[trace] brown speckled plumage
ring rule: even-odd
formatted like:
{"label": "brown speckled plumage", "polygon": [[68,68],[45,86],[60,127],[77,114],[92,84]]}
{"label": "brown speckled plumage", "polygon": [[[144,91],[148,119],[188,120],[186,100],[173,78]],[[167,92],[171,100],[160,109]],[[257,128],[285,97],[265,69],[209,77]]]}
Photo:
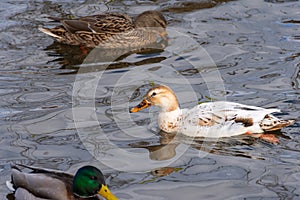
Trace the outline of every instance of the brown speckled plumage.
{"label": "brown speckled plumage", "polygon": [[132,18],[125,14],[117,13],[107,13],[99,15],[89,16],[83,17],[76,19],[65,20],[57,19],[62,25],[52,28],[38,28],[43,32],[55,38],[59,42],[71,45],[80,45],[88,47],[117,48],[127,48],[142,47],[157,42],[160,36],[163,39],[166,34],[166,21],[163,15],[157,11],[146,11],[134,18]]}

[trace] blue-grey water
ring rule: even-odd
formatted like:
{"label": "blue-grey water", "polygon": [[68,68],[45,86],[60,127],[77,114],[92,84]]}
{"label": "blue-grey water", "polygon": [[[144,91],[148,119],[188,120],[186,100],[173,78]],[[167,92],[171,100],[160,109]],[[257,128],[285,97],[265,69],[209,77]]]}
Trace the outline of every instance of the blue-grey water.
{"label": "blue-grey water", "polygon": [[[300,70],[300,2],[293,0],[244,0],[190,1],[186,2],[173,0],[165,1],[96,1],[92,0],[72,1],[15,1],[1,0],[0,5],[0,65],[0,175],[0,198],[5,200],[10,192],[5,186],[5,181],[10,178],[10,163],[20,163],[74,172],[79,167],[86,164],[93,164],[102,170],[112,191],[121,199],[151,200],[180,199],[300,199]],[[270,108],[279,108],[283,112],[276,115],[285,119],[295,119],[296,123],[274,134],[279,140],[279,144],[274,144],[247,136],[213,139],[195,139],[163,133],[158,130],[156,120],[158,108],[151,108],[139,113],[129,114],[128,108],[137,104],[153,83],[165,84],[174,89],[182,107],[191,107],[201,102],[216,100],[225,100]],[[133,15],[152,9],[161,10],[168,21],[169,42],[161,44],[154,50],[126,52],[118,51],[100,51],[94,50],[84,55],[79,47],[72,47],[55,43],[53,39],[39,31],[37,27],[44,26],[51,27],[56,25],[46,17],[76,17],[97,14],[108,11],[124,12]]]}

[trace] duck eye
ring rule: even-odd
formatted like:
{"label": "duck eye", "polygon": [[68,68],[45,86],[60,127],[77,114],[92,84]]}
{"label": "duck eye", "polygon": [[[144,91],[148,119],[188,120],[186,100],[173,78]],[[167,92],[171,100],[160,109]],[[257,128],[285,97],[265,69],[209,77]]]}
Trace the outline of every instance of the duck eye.
{"label": "duck eye", "polygon": [[154,96],[158,93],[155,92],[153,92],[151,96]]}
{"label": "duck eye", "polygon": [[93,180],[97,180],[97,177],[95,176],[91,176],[90,179]]}

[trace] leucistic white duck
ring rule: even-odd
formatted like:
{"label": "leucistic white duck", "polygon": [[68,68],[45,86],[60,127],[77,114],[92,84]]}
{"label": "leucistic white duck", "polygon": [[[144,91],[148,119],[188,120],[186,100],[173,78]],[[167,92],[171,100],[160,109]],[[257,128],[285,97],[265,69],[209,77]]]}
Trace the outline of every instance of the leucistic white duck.
{"label": "leucistic white duck", "polygon": [[208,137],[212,138],[227,137],[244,134],[249,134],[255,137],[264,139],[273,143],[277,143],[278,139],[274,135],[262,133],[278,130],[284,127],[292,124],[295,120],[281,120],[270,113],[279,112],[281,111],[278,109],[267,109],[259,107],[245,105],[232,102],[220,101],[204,103],[198,105],[191,109],[180,109],[176,95],[169,87],[163,85],[159,85],[150,89],[142,101],[136,106],[131,109],[130,112],[137,112],[153,105],[158,106],[161,108],[158,118],[158,125],[161,130],[170,133],[181,133],[188,136],[195,137]]}

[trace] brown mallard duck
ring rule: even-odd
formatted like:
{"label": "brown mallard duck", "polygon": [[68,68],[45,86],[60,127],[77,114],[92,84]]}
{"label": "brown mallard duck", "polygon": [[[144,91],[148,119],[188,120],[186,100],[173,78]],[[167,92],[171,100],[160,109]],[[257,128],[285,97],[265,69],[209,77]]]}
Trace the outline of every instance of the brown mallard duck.
{"label": "brown mallard duck", "polygon": [[24,165],[19,165],[32,171],[30,173],[26,173],[20,170],[16,165],[12,165],[12,180],[6,183],[9,189],[15,191],[14,195],[16,200],[22,200],[26,199],[37,200],[56,199],[63,200],[77,200],[81,199],[92,200],[98,200],[101,198],[97,195],[100,195],[108,200],[118,200],[110,191],[107,186],[103,175],[101,171],[93,166],[84,166],[79,169],[74,176],[71,174],[60,171],[58,171],[47,169],[32,167]]}
{"label": "brown mallard duck", "polygon": [[140,14],[136,17],[132,18],[125,14],[119,13],[106,13],[98,15],[88,16],[75,19],[55,19],[55,21],[59,21],[62,25],[52,28],[39,28],[39,30],[55,38],[59,42],[71,45],[79,45],[88,47],[117,48],[133,48],[146,46],[156,42],[161,38],[164,39],[166,35],[166,20],[162,14],[158,11],[150,10],[151,11],[146,11]]}

